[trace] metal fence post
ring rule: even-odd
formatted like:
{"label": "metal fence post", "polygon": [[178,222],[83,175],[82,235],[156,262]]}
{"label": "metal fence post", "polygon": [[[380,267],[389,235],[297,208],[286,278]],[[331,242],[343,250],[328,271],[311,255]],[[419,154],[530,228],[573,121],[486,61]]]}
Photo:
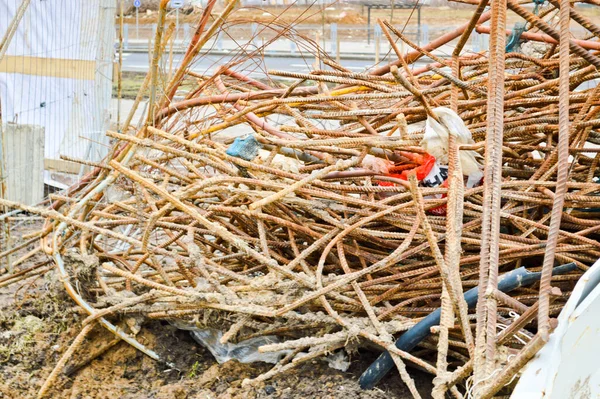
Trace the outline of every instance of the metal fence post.
{"label": "metal fence post", "polygon": [[371,19],[371,8],[368,4],[367,9],[368,7],[368,14],[367,33],[367,44],[370,44],[371,25],[370,21]]}
{"label": "metal fence post", "polygon": [[429,26],[426,24],[422,26],[422,43],[424,44],[429,43]]}
{"label": "metal fence post", "polygon": [[482,50],[479,48],[481,47],[480,44],[481,43],[480,34],[475,31],[474,31],[472,35],[471,36],[471,43],[472,51],[476,53]]}
{"label": "metal fence post", "polygon": [[129,24],[123,24],[123,47],[124,49],[128,49],[129,47]]}
{"label": "metal fence post", "polygon": [[184,42],[188,40],[189,37],[190,39],[190,25],[189,23],[185,23],[183,26]]}
{"label": "metal fence post", "polygon": [[217,42],[216,45],[218,50],[221,51],[223,50],[223,35],[221,31],[219,31],[217,35],[216,42]]}
{"label": "metal fence post", "polygon": [[258,47],[257,41],[258,25],[257,23],[252,23],[251,26],[251,28],[252,42],[255,47]]}
{"label": "metal fence post", "polygon": [[380,47],[382,32],[382,30],[379,24],[375,24],[374,27],[375,48],[375,63],[379,63],[380,53]]}
{"label": "metal fence post", "polygon": [[337,23],[332,23],[330,26],[330,30],[331,50],[330,48],[331,54],[336,54],[336,60],[339,60],[338,36],[338,27]]}

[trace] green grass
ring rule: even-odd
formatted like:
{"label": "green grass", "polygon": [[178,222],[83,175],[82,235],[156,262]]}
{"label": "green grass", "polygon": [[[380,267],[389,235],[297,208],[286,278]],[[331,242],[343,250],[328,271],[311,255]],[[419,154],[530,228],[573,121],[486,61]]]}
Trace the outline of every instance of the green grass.
{"label": "green grass", "polygon": [[193,378],[197,376],[198,369],[200,365],[198,360],[192,366],[188,374],[188,378]]}
{"label": "green grass", "polygon": [[[127,72],[123,72],[122,77],[122,98],[127,99],[135,99],[137,95],[139,90],[142,85],[146,75],[145,73]],[[118,94],[118,89],[117,80],[114,78],[112,92],[113,98],[117,98]]]}

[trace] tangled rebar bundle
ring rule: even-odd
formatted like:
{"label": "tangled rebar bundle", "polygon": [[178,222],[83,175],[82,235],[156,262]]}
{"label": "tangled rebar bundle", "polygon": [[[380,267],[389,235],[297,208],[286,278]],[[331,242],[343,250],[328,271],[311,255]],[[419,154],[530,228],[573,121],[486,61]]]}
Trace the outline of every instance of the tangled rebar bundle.
{"label": "tangled rebar bundle", "polygon": [[[182,63],[167,82],[158,65],[171,32],[164,29],[165,1],[159,14],[152,68],[120,133],[107,132],[116,142],[106,162],[89,165],[94,169],[65,195],[53,195],[49,211],[20,206],[48,217],[41,237],[43,249],[52,255],[69,295],[89,314],[82,331],[41,390],[42,397],[64,363],[96,322],[158,361],[159,355],[137,342],[133,334],[115,326],[120,316],[167,320],[198,327],[214,327],[217,314],[223,343],[265,335],[279,335],[281,342],[260,347],[260,352],[288,351],[271,370],[247,383],[261,382],[300,364],[343,348],[355,348],[370,343],[388,352],[378,360],[381,369],[367,371],[360,383],[370,388],[393,363],[414,397],[420,397],[404,363],[411,363],[435,376],[433,397],[493,396],[505,386],[546,341],[561,308],[580,275],[600,257],[598,175],[600,132],[600,88],[585,83],[600,78],[600,29],[573,8],[569,1],[553,2],[536,16],[514,0],[481,2],[468,23],[420,48],[388,22],[378,21],[398,61],[363,73],[352,72],[330,59],[313,42],[318,66],[310,73],[270,71],[258,80],[247,75],[247,51],[209,77],[188,71],[204,44],[224,25],[236,2],[231,1],[211,25],[208,20],[215,1],[210,1]],[[520,38],[545,43],[540,57],[505,51],[507,7],[529,21]],[[490,33],[490,54],[463,53],[463,47],[473,30]],[[130,125],[133,113],[147,91],[150,98],[146,123],[138,128]],[[571,18],[588,30],[589,39],[573,40],[568,33]],[[431,52],[455,38],[460,38],[451,57],[442,59]],[[394,344],[395,337],[417,337],[410,345]],[[414,49],[402,54],[398,39]],[[423,56],[432,60],[430,64],[414,64]],[[430,180],[433,167],[442,178]],[[491,27],[480,25],[491,18]]]}

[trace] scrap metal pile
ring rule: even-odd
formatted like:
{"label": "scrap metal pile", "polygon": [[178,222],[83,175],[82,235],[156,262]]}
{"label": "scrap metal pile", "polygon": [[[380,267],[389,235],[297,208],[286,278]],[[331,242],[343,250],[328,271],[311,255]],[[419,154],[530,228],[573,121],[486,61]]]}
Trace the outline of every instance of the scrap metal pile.
{"label": "scrap metal pile", "polygon": [[[374,345],[389,352],[378,360],[381,370],[367,370],[360,383],[369,388],[394,364],[414,397],[420,397],[406,364],[435,375],[433,395],[441,399],[446,393],[489,398],[504,388],[547,339],[556,317],[578,278],[600,255],[599,183],[600,89],[589,82],[600,78],[599,29],[563,0],[559,19],[552,4],[537,16],[511,0],[507,6],[529,21],[522,37],[545,42],[538,56],[506,51],[506,2],[481,3],[470,22],[420,48],[389,23],[379,22],[393,49],[392,63],[361,73],[351,72],[319,50],[312,73],[269,72],[262,77],[251,77],[238,56],[209,76],[188,72],[204,43],[217,32],[234,8],[234,1],[209,25],[210,2],[181,66],[165,84],[158,65],[171,31],[164,29],[164,5],[159,16],[153,65],[135,104],[150,92],[147,123],[137,129],[127,120],[121,133],[107,132],[116,141],[109,157],[66,195],[53,195],[52,210],[36,211],[49,217],[42,235],[43,249],[51,253],[70,296],[90,314],[82,332],[66,355],[70,355],[96,321],[158,361],[160,356],[134,339],[139,326],[130,320],[162,319],[189,328],[221,328],[221,344],[262,336],[277,336],[279,341],[259,347],[259,353],[282,353],[271,370],[246,383],[262,382],[307,361],[339,351]],[[491,18],[490,51],[477,54],[462,50],[472,31]],[[569,39],[570,17],[590,32],[588,40]],[[442,58],[430,53],[442,44],[459,37],[453,56]],[[417,340],[405,347],[393,341],[424,326]],[[129,330],[115,327],[122,318],[128,319]],[[402,53],[399,39],[415,49]]]}

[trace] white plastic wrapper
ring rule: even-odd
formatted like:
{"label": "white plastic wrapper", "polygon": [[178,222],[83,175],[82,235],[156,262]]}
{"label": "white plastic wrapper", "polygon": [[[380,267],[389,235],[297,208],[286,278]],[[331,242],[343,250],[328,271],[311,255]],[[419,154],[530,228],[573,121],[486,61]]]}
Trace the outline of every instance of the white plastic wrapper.
{"label": "white plastic wrapper", "polygon": [[[218,329],[208,328],[201,329],[181,322],[172,322],[173,325],[180,329],[189,331],[194,340],[209,350],[217,362],[221,364],[231,360],[236,360],[242,363],[247,363],[262,362],[274,364],[278,363],[283,357],[289,354],[292,350],[285,350],[261,353],[257,350],[260,346],[282,342],[277,336],[264,336],[253,338],[236,343],[227,342],[223,345],[220,341],[224,333]],[[325,360],[330,368],[346,372],[350,365],[350,361],[345,350],[342,349],[326,357]]]}
{"label": "white plastic wrapper", "polygon": [[[270,166],[277,169],[287,172],[296,174],[299,173],[299,168],[304,164],[300,161],[280,154],[276,154],[271,161]],[[254,161],[260,164],[264,164],[270,155],[270,151],[260,149],[258,155],[258,156]]]}
{"label": "white plastic wrapper", "polygon": [[210,328],[202,329],[181,323],[173,323],[177,328],[189,331],[195,341],[207,348],[211,353],[219,364],[225,363],[230,360],[236,360],[242,363],[262,362],[276,364],[279,360],[290,352],[289,350],[279,351],[275,352],[259,353],[258,348],[261,346],[280,342],[279,338],[275,336],[265,336],[253,338],[237,343],[237,344],[228,342],[224,344],[219,342],[224,333],[219,330]]}
{"label": "white plastic wrapper", "polygon": [[330,368],[344,372],[347,371],[350,365],[350,361],[344,349],[342,349],[326,357],[325,359],[328,364]]}
{"label": "white plastic wrapper", "polygon": [[[462,120],[455,112],[448,108],[444,107],[439,107],[432,110],[440,120],[441,124],[432,118],[428,116],[426,123],[424,136],[420,144],[427,152],[436,158],[437,162],[441,165],[448,165],[448,140],[450,134],[455,135],[457,144],[475,144],[471,133]],[[470,150],[464,151],[459,152],[460,161],[463,174],[467,176],[477,175],[481,178],[482,163],[483,157],[475,151]]]}
{"label": "white plastic wrapper", "polygon": [[447,179],[448,175],[448,167],[440,164],[436,162],[427,176],[421,181],[421,185],[427,187],[437,187],[443,184],[443,182]]}

